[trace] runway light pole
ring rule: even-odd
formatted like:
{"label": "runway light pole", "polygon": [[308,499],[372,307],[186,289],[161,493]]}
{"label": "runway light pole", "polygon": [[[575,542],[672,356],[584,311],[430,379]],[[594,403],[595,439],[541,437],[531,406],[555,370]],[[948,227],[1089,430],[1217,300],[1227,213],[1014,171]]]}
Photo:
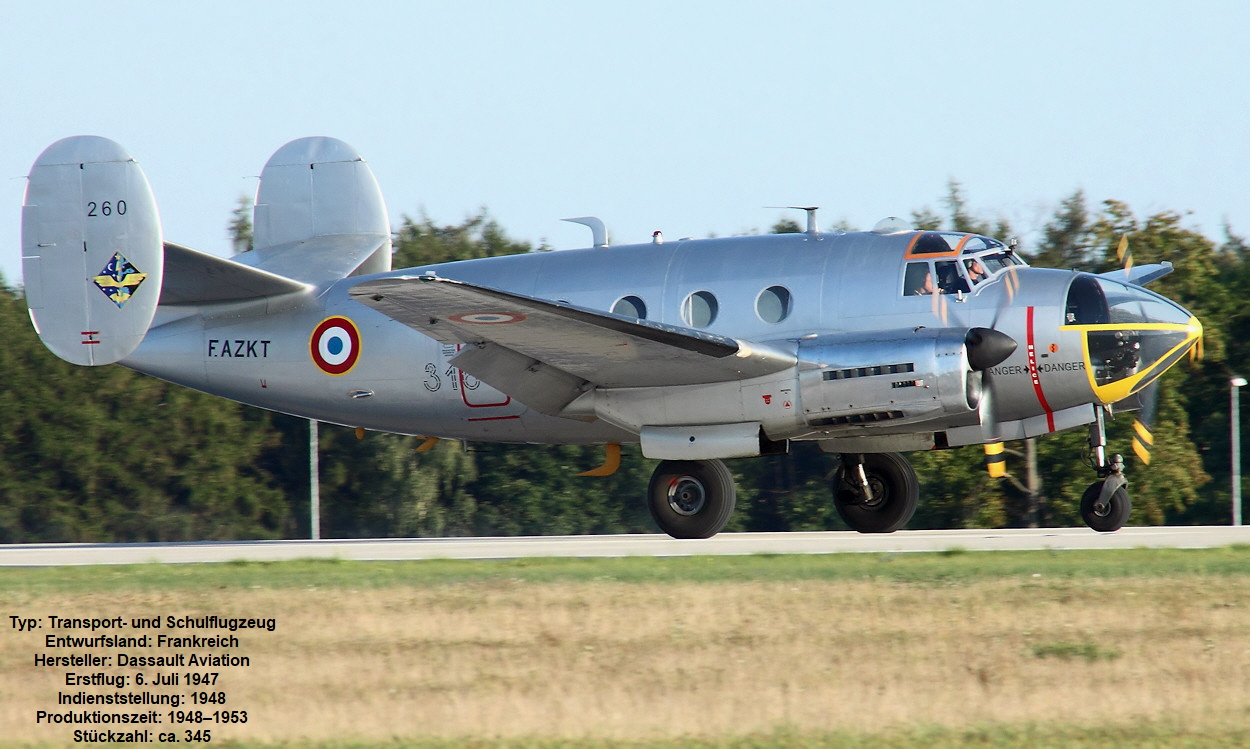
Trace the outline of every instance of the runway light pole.
{"label": "runway light pole", "polygon": [[318,422],[314,419],[309,419],[309,466],[310,488],[310,536],[312,540],[320,540],[320,532],[319,463],[319,433]]}
{"label": "runway light pole", "polygon": [[1230,408],[1232,459],[1232,525],[1237,526],[1242,525],[1241,480],[1240,429],[1239,389],[1248,383],[1246,378],[1238,376],[1230,379]]}

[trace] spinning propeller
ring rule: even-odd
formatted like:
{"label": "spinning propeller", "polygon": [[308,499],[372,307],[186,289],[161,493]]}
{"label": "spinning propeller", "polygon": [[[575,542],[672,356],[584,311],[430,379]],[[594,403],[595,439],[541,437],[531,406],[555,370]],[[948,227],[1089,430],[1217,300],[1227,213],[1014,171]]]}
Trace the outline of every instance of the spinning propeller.
{"label": "spinning propeller", "polygon": [[1005,474],[1003,444],[998,436],[998,422],[990,369],[1008,358],[1019,345],[1011,336],[992,328],[977,327],[970,329],[965,340],[969,364],[972,370],[981,373],[981,394],[978,404],[978,415],[987,440],[985,447],[987,466],[991,476],[1000,477]]}
{"label": "spinning propeller", "polygon": [[1134,432],[1132,446],[1134,452],[1144,465],[1149,465],[1154,440],[1151,426],[1157,414],[1158,382],[1157,379],[1139,393],[1138,398],[1141,406],[1133,425]]}
{"label": "spinning propeller", "polygon": [[[1007,339],[1012,345],[998,361],[985,367],[982,371],[983,395],[978,407],[978,412],[983,432],[986,468],[992,478],[1002,478],[1006,473],[1005,457],[990,368],[1004,360],[1018,347],[1017,341],[996,329],[1003,311],[1011,306],[1020,287],[1020,282],[1016,265],[1008,266],[1002,278],[1003,288],[999,295],[999,301],[988,332]],[[972,359],[970,344],[970,365]]]}

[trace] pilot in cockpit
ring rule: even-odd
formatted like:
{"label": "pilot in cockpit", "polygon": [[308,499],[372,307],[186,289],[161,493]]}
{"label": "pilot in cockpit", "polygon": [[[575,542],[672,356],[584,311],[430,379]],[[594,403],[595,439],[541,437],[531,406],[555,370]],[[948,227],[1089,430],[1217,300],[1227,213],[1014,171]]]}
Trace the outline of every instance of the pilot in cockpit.
{"label": "pilot in cockpit", "polygon": [[941,294],[952,294],[971,291],[968,282],[959,275],[957,261],[937,261],[935,265],[938,287]]}
{"label": "pilot in cockpit", "polygon": [[908,265],[905,287],[907,295],[930,295],[934,293],[934,287],[932,275],[927,264],[913,263]]}
{"label": "pilot in cockpit", "polygon": [[964,260],[965,267],[967,271],[969,278],[974,285],[987,278],[989,274],[985,271],[978,258],[975,257]]}

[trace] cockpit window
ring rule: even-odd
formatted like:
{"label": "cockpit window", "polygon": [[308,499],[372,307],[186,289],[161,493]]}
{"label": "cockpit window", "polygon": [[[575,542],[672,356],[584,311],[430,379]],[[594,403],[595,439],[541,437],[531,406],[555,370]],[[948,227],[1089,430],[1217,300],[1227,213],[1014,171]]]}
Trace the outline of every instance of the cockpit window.
{"label": "cockpit window", "polygon": [[956,261],[937,261],[935,265],[939,291],[944,294],[950,294],[970,291],[970,287],[966,279],[961,276],[958,269],[960,264]]}
{"label": "cockpit window", "polygon": [[952,255],[964,238],[964,234],[952,234],[947,231],[926,231],[918,237],[909,249],[908,254],[912,258],[917,255]]}
{"label": "cockpit window", "polygon": [[918,237],[910,249],[909,255],[914,256],[924,255],[951,254],[958,246],[964,235],[945,232],[925,232]]}
{"label": "cockpit window", "polygon": [[959,261],[947,260],[931,264],[926,262],[915,262],[907,264],[904,279],[903,290],[905,295],[927,295],[935,293],[950,294],[969,291],[970,287],[966,278],[962,276],[959,270]]}
{"label": "cockpit window", "polygon": [[904,281],[904,294],[909,296],[916,295],[925,295],[932,294],[934,290],[932,275],[928,263],[913,262],[907,264]]}
{"label": "cockpit window", "polygon": [[960,243],[960,249],[964,254],[980,252],[985,250],[994,249],[1003,249],[1003,244],[997,240],[988,237],[977,235],[969,235]]}
{"label": "cockpit window", "polygon": [[[988,278],[1007,268],[1025,264],[1015,254],[1001,249],[1001,251],[983,252],[974,256],[961,258],[964,270],[972,285],[976,286]],[[1003,246],[999,243],[989,240],[1000,248]]]}
{"label": "cockpit window", "polygon": [[998,252],[979,256],[977,259],[983,267],[987,274],[991,274],[1008,267],[1016,264],[1014,261],[1014,256],[1004,252]]}
{"label": "cockpit window", "polygon": [[[924,232],[914,236],[905,258],[912,260],[928,259],[928,263],[909,263],[904,282],[904,295],[935,293],[953,294],[969,292],[1004,269],[1026,264],[999,240],[979,235],[949,232]],[[931,290],[923,290],[924,273],[930,274]]]}
{"label": "cockpit window", "polygon": [[975,286],[988,278],[990,272],[986,269],[985,264],[981,258],[974,257],[965,259],[962,261],[971,284]]}

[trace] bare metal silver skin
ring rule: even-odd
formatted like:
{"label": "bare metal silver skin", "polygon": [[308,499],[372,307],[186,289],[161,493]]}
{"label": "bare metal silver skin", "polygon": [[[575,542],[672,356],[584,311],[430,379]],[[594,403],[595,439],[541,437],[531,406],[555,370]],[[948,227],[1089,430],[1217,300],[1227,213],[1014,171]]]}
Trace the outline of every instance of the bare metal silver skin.
{"label": "bare metal silver skin", "polygon": [[[1145,266],[1101,276],[1030,267],[992,238],[948,232],[921,232],[889,219],[870,232],[819,232],[812,217],[807,233],[672,241],[610,247],[601,221],[577,218],[595,229],[595,246],[392,270],[389,216],[373,173],[354,148],[332,138],[302,138],[279,148],[262,171],[254,214],[256,249],[227,260],[165,241],[152,192],[137,162],[120,145],[96,136],[75,136],[50,145],[31,169],[23,212],[23,272],[32,321],[45,344],[60,357],[83,366],[113,363],[238,402],[351,427],[464,440],[570,444],[640,443],[646,457],[689,462],[758,455],[790,440],[811,440],[837,453],[889,453],[1030,437],[1093,422],[1100,406],[1135,405],[1141,391],[1199,341],[1202,326],[1182,307],[1141,287],[1171,266]],[[672,495],[674,509],[690,497]]]}

